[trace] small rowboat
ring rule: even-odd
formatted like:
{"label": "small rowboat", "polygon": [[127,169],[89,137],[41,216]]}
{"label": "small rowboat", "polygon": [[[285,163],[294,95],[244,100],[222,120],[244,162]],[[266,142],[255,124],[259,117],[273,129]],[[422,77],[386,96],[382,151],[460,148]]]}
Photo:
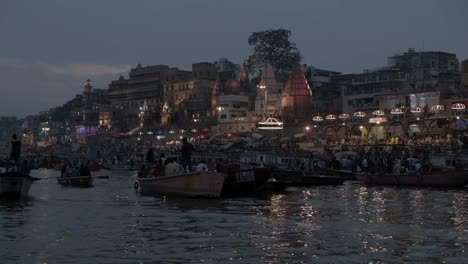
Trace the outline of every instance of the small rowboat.
{"label": "small rowboat", "polygon": [[463,187],[468,184],[468,172],[464,171],[459,171],[449,168],[435,168],[431,171],[418,173],[416,172],[412,172],[400,174],[380,174],[360,173],[356,175],[357,180],[372,185],[393,185],[414,186],[437,187]]}
{"label": "small rowboat", "polygon": [[192,197],[209,197],[216,198],[221,196],[222,191],[226,175],[223,173],[207,171],[202,172],[188,173],[179,175],[156,177],[138,177],[134,186],[136,189],[140,189],[141,193],[146,194],[150,194],[154,193]]}
{"label": "small rowboat", "polygon": [[92,187],[93,181],[93,177],[89,176],[80,176],[76,177],[67,177],[57,178],[57,183],[65,186],[82,187]]}

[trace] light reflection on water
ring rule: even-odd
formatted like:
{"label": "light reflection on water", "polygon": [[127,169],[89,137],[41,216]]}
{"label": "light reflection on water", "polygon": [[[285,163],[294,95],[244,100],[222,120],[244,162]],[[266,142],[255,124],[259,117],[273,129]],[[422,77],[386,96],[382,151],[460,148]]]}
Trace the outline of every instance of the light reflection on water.
{"label": "light reflection on water", "polygon": [[[468,263],[468,201],[466,189],[456,190],[368,187],[352,182],[336,187],[293,188],[286,193],[273,195],[266,199],[241,198],[224,200],[190,199],[167,197],[143,197],[134,191],[132,177],[124,174],[113,174],[109,180],[96,179],[94,188],[64,188],[56,184],[54,180],[40,181],[33,184],[30,198],[19,201],[0,201],[0,263],[149,263],[153,261],[176,262],[218,262],[222,261],[276,263],[399,263],[403,262],[425,263],[429,262]],[[56,177],[57,171],[42,170],[34,172],[40,177]]]}

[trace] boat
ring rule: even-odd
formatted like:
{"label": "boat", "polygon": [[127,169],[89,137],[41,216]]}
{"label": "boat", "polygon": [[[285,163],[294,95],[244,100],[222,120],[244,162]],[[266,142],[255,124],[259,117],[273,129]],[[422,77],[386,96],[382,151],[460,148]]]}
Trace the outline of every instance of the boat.
{"label": "boat", "polygon": [[92,187],[93,183],[93,177],[89,176],[78,176],[74,177],[63,177],[57,178],[57,183],[65,186],[80,187]]}
{"label": "boat", "polygon": [[226,174],[226,180],[223,187],[222,196],[224,197],[247,196],[254,196],[260,194],[264,191],[268,191],[268,183],[272,172],[272,168],[268,167],[261,167],[247,166],[242,168],[240,164],[227,164],[229,165],[224,165],[220,168],[217,169]]}
{"label": "boat", "polygon": [[114,171],[129,171],[136,170],[137,167],[135,165],[125,164],[112,164],[105,167],[108,169]]}
{"label": "boat", "polygon": [[18,172],[5,172],[0,174],[0,197],[11,198],[16,198],[25,197],[28,195],[31,185],[36,179],[29,175]]}
{"label": "boat", "polygon": [[291,186],[296,186],[305,187],[325,185],[341,185],[345,180],[345,178],[338,176],[307,174],[301,170],[292,170],[278,169],[273,172],[272,177],[274,180],[272,181],[278,190],[278,186],[283,188]]}
{"label": "boat", "polygon": [[447,167],[433,167],[430,171],[424,172],[411,172],[399,174],[372,174],[364,172],[365,173],[356,173],[357,180],[367,184],[378,185],[392,185],[413,186],[436,187],[463,187],[468,185],[468,172],[463,170],[456,170],[455,168]]}
{"label": "boat", "polygon": [[166,195],[173,195],[191,197],[203,197],[216,198],[221,197],[226,177],[226,174],[220,172],[208,171],[204,171],[202,172],[185,173],[177,175],[154,177],[147,177],[141,176],[137,177],[134,186],[136,189],[140,189],[141,194],[152,194],[154,193]]}

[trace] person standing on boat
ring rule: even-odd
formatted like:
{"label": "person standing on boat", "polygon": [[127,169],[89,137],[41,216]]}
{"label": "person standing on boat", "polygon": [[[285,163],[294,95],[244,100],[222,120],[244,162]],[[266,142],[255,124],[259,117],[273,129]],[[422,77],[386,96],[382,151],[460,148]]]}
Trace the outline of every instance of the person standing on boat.
{"label": "person standing on boat", "polygon": [[182,164],[183,168],[187,171],[190,171],[191,169],[191,161],[192,153],[194,150],[194,148],[192,144],[188,142],[187,138],[183,138],[183,143],[181,151],[182,153]]}
{"label": "person standing on boat", "polygon": [[13,134],[11,142],[11,149],[10,156],[10,160],[15,161],[16,165],[19,165],[19,161],[21,152],[21,142],[18,138],[16,134]]}

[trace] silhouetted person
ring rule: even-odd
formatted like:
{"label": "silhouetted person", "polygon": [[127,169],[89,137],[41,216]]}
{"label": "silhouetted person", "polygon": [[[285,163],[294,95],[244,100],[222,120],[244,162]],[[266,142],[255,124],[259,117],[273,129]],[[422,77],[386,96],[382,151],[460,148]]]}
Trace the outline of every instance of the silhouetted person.
{"label": "silhouetted person", "polygon": [[183,168],[188,170],[189,172],[191,169],[191,158],[194,148],[192,144],[188,142],[187,138],[183,138],[183,143],[181,151],[182,151],[182,166]]}
{"label": "silhouetted person", "polygon": [[17,165],[19,162],[21,151],[21,141],[19,140],[18,139],[16,134],[15,133],[12,137],[11,143],[11,147],[10,160],[12,160],[16,162]]}
{"label": "silhouetted person", "polygon": [[153,150],[153,148],[150,148],[147,153],[147,157],[146,159],[147,163],[153,164],[154,162],[155,164],[155,158]]}

